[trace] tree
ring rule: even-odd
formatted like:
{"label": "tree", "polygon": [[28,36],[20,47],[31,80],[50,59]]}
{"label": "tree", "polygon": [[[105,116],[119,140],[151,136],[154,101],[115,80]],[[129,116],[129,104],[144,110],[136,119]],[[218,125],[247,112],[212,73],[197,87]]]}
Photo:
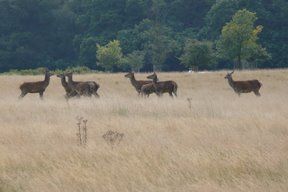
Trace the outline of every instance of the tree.
{"label": "tree", "polygon": [[135,71],[139,72],[142,67],[143,67],[144,61],[144,57],[145,55],[143,51],[133,51],[133,52],[127,55],[123,60],[123,64],[130,67],[133,71]]}
{"label": "tree", "polygon": [[217,43],[217,49],[220,57],[225,58],[231,60],[236,60],[236,65],[233,67],[243,68],[242,61],[245,60],[247,61],[253,57],[254,61],[258,58],[268,58],[269,56],[265,49],[261,47],[262,46],[257,43],[258,37],[264,27],[260,26],[254,27],[254,24],[257,18],[255,13],[249,11],[245,9],[236,12],[231,21],[223,27],[222,32],[220,39]]}
{"label": "tree", "polygon": [[211,40],[213,39],[214,40],[218,38],[221,33],[222,26],[226,23],[231,19],[233,15],[239,8],[239,0],[219,0],[215,2],[215,3],[210,9],[207,13],[205,19],[206,26],[203,28],[201,32],[204,33],[205,37]]}
{"label": "tree", "polygon": [[[90,68],[95,68],[96,57],[95,56],[96,46],[96,42],[95,38],[91,37],[85,37],[81,39],[80,38],[79,48],[78,55],[79,53],[78,59],[78,63],[82,66],[86,66]],[[75,40],[76,42],[76,37]]]}
{"label": "tree", "polygon": [[194,40],[195,39],[190,39],[185,43],[184,52],[181,56],[180,59],[181,63],[190,68],[194,67],[198,67],[200,69],[208,69],[212,67],[215,63],[215,58],[214,53],[212,48],[212,44],[211,42]]}
{"label": "tree", "polygon": [[122,51],[120,46],[120,42],[117,40],[112,40],[114,41],[110,41],[107,45],[101,46],[98,43],[97,45],[97,49],[96,53],[97,55],[98,65],[99,65],[105,69],[107,71],[114,71],[118,69],[120,67],[123,56]]}

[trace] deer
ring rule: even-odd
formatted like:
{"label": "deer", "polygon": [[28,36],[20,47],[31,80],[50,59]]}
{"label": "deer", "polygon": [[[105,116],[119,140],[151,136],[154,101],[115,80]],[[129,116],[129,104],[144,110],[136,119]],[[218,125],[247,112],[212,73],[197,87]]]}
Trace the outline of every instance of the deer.
{"label": "deer", "polygon": [[45,77],[43,81],[31,82],[24,82],[24,83],[20,85],[21,95],[20,94],[19,99],[23,98],[26,94],[31,93],[39,93],[40,99],[43,99],[43,95],[45,91],[49,84],[50,80],[50,78],[53,74],[48,71],[50,70],[46,69],[45,70]]}
{"label": "deer", "polygon": [[[72,72],[68,73],[67,73],[64,75],[68,77],[68,86],[80,96],[86,96],[91,97],[91,95],[93,95],[98,98],[99,98],[97,91],[98,90],[100,86],[96,82],[92,81],[82,82],[73,81],[73,73]],[[72,92],[71,94],[71,92],[66,96],[71,97]]]}
{"label": "deer", "polygon": [[144,96],[149,97],[150,94],[155,93],[156,93],[155,87],[153,83],[148,83],[150,84],[146,84],[141,87],[140,95],[143,97]]}
{"label": "deer", "polygon": [[61,83],[63,87],[64,88],[66,93],[65,98],[68,99],[72,97],[78,96],[79,98],[79,96],[75,90],[72,90],[71,86],[70,88],[67,81],[66,82],[66,78],[64,74],[58,74],[57,77],[59,77],[61,79]]}
{"label": "deer", "polygon": [[240,96],[241,93],[247,93],[254,92],[255,95],[259,97],[261,96],[260,92],[259,91],[262,86],[262,83],[255,79],[256,80],[238,81],[234,81],[232,77],[233,72],[234,74],[234,69],[231,73],[227,73],[227,74],[224,78],[228,80],[229,85],[233,88],[234,92],[238,94]]}
{"label": "deer", "polygon": [[153,81],[145,80],[136,80],[133,72],[130,72],[126,74],[125,77],[130,79],[130,81],[132,85],[135,89],[137,91],[138,95],[140,95],[142,86],[147,84],[151,84],[152,82]]}
{"label": "deer", "polygon": [[155,91],[158,96],[162,96],[164,92],[165,93],[169,93],[169,94],[173,99],[173,93],[177,98],[177,92],[178,86],[176,82],[172,81],[166,81],[158,82],[158,78],[155,72],[151,75],[147,76],[148,79],[152,79],[152,83],[155,89]]}

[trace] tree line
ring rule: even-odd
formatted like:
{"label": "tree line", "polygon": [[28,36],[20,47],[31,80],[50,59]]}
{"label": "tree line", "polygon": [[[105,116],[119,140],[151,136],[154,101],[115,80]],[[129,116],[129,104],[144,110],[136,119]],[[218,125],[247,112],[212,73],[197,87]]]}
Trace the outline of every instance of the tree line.
{"label": "tree line", "polygon": [[94,70],[115,72],[120,71],[150,71],[154,70],[169,71],[180,71],[195,67],[204,70],[231,68],[270,68],[287,67],[288,38],[286,33],[288,29],[288,2],[283,0],[150,0],[0,0],[0,73],[14,69],[28,69],[42,67],[47,67],[53,70],[76,66],[84,66]]}

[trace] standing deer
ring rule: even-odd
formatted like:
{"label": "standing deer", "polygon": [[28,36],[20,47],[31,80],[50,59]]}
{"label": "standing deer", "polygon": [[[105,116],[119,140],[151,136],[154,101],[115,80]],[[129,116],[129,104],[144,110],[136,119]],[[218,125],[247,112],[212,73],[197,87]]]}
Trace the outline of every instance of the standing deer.
{"label": "standing deer", "polygon": [[234,81],[232,77],[232,75],[234,72],[233,70],[231,73],[227,73],[227,76],[226,74],[225,79],[227,79],[229,84],[233,89],[235,93],[236,93],[240,96],[241,93],[247,93],[254,92],[255,95],[259,97],[261,95],[259,91],[262,85],[258,80],[239,81]]}
{"label": "standing deer", "polygon": [[53,74],[48,71],[50,70],[46,69],[45,70],[45,77],[43,81],[33,82],[24,82],[24,83],[20,85],[21,95],[19,97],[20,99],[24,97],[27,93],[39,93],[40,99],[43,99],[43,95],[45,91],[49,84],[50,80],[50,78]]}
{"label": "standing deer", "polygon": [[130,72],[126,74],[125,77],[130,79],[130,81],[132,85],[138,93],[138,95],[140,95],[142,86],[148,84],[152,83],[152,81],[144,80],[136,80],[133,72]]}
{"label": "standing deer", "polygon": [[64,88],[66,93],[65,98],[68,99],[72,97],[79,96],[75,90],[71,90],[73,89],[70,87],[69,88],[68,82],[67,82],[64,74],[58,74],[57,77],[59,77],[61,79],[61,83],[63,87]]}
{"label": "standing deer", "polygon": [[154,82],[147,84],[146,84],[141,87],[141,91],[140,93],[142,97],[144,96],[149,97],[150,94],[155,93],[156,93],[155,87],[153,83]]}
{"label": "standing deer", "polygon": [[[81,82],[77,82],[73,81],[73,77],[72,79],[73,73],[66,73],[68,74],[64,74],[68,77],[68,86],[80,96],[86,96],[90,97],[92,95],[96,96],[94,97],[99,97],[97,90],[98,90],[100,86],[95,82],[93,81]],[[72,93],[70,93],[69,92],[68,97],[70,97]]]}
{"label": "standing deer", "polygon": [[177,98],[177,89],[178,87],[176,82],[172,81],[166,81],[158,82],[158,78],[155,72],[151,75],[147,76],[148,79],[152,79],[153,85],[155,89],[155,91],[158,96],[162,96],[163,93],[169,93],[170,96],[173,97],[173,93]]}

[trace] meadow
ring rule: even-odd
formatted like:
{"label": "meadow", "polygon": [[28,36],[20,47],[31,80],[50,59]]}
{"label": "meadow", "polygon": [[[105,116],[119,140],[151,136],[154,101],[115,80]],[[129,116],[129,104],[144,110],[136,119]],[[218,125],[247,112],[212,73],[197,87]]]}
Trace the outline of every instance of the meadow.
{"label": "meadow", "polygon": [[[206,73],[158,73],[159,80],[175,80],[178,84],[178,97],[173,99],[166,95],[161,98],[152,95],[147,99],[139,97],[128,79],[124,78],[124,74],[103,74],[75,75],[74,80],[94,80],[100,84],[99,94],[101,99],[91,98],[71,99],[68,103],[64,98],[64,91],[58,78],[53,76],[41,102],[37,94],[29,94],[21,100],[17,100],[20,94],[19,85],[25,81],[43,80],[43,76],[0,75],[0,192],[13,192],[17,191],[32,192],[85,192],[89,191],[110,192],[171,192],[206,191],[229,192],[264,191],[283,192],[288,191],[288,70],[260,70],[258,71],[236,71],[233,76],[235,80],[258,79],[263,85],[260,91],[262,96],[257,98],[253,93],[237,96],[224,78],[226,71]],[[79,145],[77,134],[77,116],[87,119],[88,142],[86,146]],[[101,137],[110,130],[125,134],[122,141],[112,147]],[[136,79],[144,79],[149,74],[135,74]],[[191,98],[191,109],[189,105],[188,98]]]}

